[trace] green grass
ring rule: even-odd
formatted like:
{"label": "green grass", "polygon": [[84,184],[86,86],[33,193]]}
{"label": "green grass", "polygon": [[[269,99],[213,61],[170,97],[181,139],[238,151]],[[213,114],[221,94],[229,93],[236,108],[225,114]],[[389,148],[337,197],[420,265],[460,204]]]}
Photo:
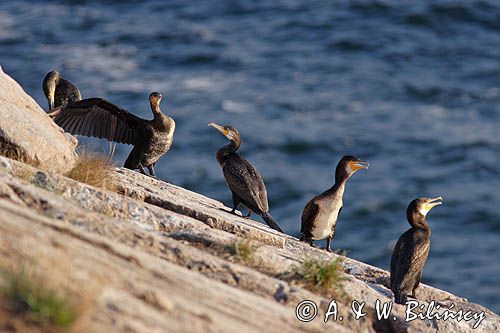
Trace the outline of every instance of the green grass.
{"label": "green grass", "polygon": [[12,313],[18,316],[23,316],[29,321],[37,325],[44,327],[57,326],[62,327],[66,327],[73,323],[76,318],[76,311],[64,296],[59,295],[53,290],[48,289],[39,280],[23,271],[16,272],[9,270],[2,270],[0,276],[2,279],[0,286],[0,295],[9,303],[9,307]]}
{"label": "green grass", "polygon": [[243,261],[247,262],[251,262],[254,258],[254,247],[249,240],[239,240],[231,243],[225,246],[225,252],[229,253],[231,256]]}
{"label": "green grass", "polygon": [[344,278],[343,273],[342,259],[340,258],[328,261],[324,261],[316,259],[308,259],[299,265],[294,267],[292,271],[284,274],[282,278],[298,283],[308,290],[321,294],[322,296],[339,297],[345,296],[343,285]]}

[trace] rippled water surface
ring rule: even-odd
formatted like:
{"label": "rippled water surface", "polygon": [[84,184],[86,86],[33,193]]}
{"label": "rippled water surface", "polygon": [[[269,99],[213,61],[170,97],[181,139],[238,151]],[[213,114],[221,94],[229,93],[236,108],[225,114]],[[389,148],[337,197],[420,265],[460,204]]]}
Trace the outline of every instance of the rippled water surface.
{"label": "rippled water surface", "polygon": [[[433,210],[428,219],[433,230],[430,256],[424,271],[423,281],[483,304],[500,313],[500,133],[500,3],[495,1],[440,1],[426,2],[372,1],[339,2],[325,1],[142,1],[80,1],[34,2],[20,1],[0,1],[0,65],[46,108],[40,84],[46,72],[55,68],[78,85],[85,97],[104,97],[143,117],[151,117],[147,98],[154,89],[164,94],[162,109],[176,119],[177,127],[173,149],[158,164],[159,177],[231,204],[231,198],[214,155],[225,140],[206,123],[213,121],[236,126],[244,138],[240,153],[258,168],[266,181],[272,213],[288,233],[298,235],[301,211],[307,201],[333,184],[334,168],[342,155],[353,154],[372,163],[369,170],[357,173],[348,183],[342,214],[332,247],[348,250],[349,256],[388,269],[392,245],[408,226],[404,212],[409,201],[418,196],[443,196],[445,204]],[[120,145],[115,159],[122,165],[131,147]],[[81,140],[86,144],[104,152],[106,142]]]}

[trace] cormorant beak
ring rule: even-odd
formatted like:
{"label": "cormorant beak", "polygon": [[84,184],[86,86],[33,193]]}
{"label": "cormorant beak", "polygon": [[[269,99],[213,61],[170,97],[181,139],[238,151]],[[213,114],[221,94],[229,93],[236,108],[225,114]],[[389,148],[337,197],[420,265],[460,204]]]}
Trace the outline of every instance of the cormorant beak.
{"label": "cormorant beak", "polygon": [[150,103],[155,106],[158,106],[160,103],[162,99],[162,95],[158,93],[152,93],[150,97]]}
{"label": "cormorant beak", "polygon": [[369,167],[369,163],[364,161],[350,161],[348,165],[350,170],[353,172],[357,171],[361,169],[366,169]]}
{"label": "cormorant beak", "polygon": [[53,91],[49,91],[48,96],[49,110],[52,110],[54,107],[54,93]]}
{"label": "cormorant beak", "polygon": [[224,129],[224,127],[216,124],[217,123],[212,122],[207,125],[216,129],[225,136],[227,137],[227,136],[229,132],[228,130]]}
{"label": "cormorant beak", "polygon": [[431,198],[426,204],[425,202],[424,208],[426,211],[427,212],[428,212],[434,207],[442,204],[442,197],[440,196],[441,197]]}

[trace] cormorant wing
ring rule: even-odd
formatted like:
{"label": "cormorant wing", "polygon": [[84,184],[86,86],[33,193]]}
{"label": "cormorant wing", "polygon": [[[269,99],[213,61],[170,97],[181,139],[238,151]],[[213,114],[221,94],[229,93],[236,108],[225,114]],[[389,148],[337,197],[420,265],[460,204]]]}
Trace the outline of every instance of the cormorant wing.
{"label": "cormorant wing", "polygon": [[67,132],[77,135],[81,135],[93,137],[104,138],[110,141],[128,144],[135,144],[137,139],[140,134],[140,130],[147,121],[138,117],[123,109],[101,98],[90,98],[72,103],[62,108],[54,114],[54,121]]}
{"label": "cormorant wing", "polygon": [[393,251],[391,259],[390,286],[392,290],[399,286],[401,289],[408,288],[413,288],[413,286],[406,285],[421,272],[427,258],[429,251],[429,243],[418,243],[414,244],[414,233],[411,228],[400,237]]}
{"label": "cormorant wing", "polygon": [[238,156],[234,156],[223,165],[223,173],[229,187],[242,201],[246,206],[250,205],[250,209],[264,212],[268,212],[267,192],[262,178],[255,168],[246,160]]}
{"label": "cormorant wing", "polygon": [[319,206],[315,203],[315,198],[312,198],[306,205],[302,213],[301,220],[301,233],[303,233],[311,230],[312,224],[315,219],[317,214],[319,210]]}

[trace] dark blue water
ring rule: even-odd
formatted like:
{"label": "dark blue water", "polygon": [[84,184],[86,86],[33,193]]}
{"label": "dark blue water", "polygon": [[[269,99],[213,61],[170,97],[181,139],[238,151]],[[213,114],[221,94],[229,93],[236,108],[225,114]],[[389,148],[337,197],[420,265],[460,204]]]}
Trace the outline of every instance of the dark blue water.
{"label": "dark blue water", "polygon": [[[445,203],[432,211],[428,219],[433,230],[431,252],[424,273],[424,282],[479,302],[500,313],[500,133],[500,3],[496,1],[434,1],[430,4],[394,1],[357,1],[352,3],[325,1],[145,1],[140,4],[130,1],[82,1],[32,2],[15,0],[0,2],[0,65],[46,108],[40,84],[46,72],[55,68],[79,86],[85,98],[102,96],[143,117],[151,117],[147,97],[154,89],[164,94],[162,109],[174,117],[178,125],[172,150],[158,164],[159,177],[231,204],[230,196],[214,155],[225,139],[206,124],[211,121],[237,126],[243,138],[241,153],[259,169],[267,184],[271,211],[287,232],[298,236],[301,211],[308,199],[332,185],[335,165],[343,154],[353,154],[372,163],[370,169],[354,175],[347,185],[343,210],[332,247],[346,249],[351,257],[388,269],[392,244],[408,226],[404,216],[407,203],[417,196],[443,196]],[[122,164],[131,147],[118,146],[117,163]],[[106,151],[106,142],[83,140],[94,149]]]}

